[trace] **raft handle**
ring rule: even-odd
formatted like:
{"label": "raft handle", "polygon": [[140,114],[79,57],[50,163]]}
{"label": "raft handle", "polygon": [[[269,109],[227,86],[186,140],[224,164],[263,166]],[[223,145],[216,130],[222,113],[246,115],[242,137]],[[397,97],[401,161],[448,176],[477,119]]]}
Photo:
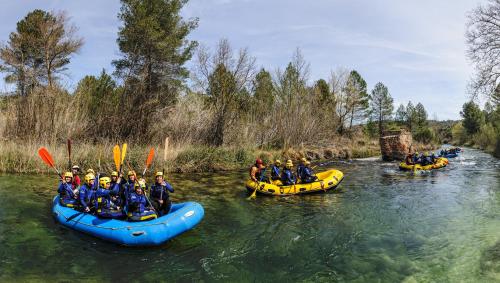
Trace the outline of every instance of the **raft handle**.
{"label": "raft handle", "polygon": [[146,231],[135,231],[137,232],[133,232],[132,235],[135,236],[140,236],[146,233],[144,232]]}

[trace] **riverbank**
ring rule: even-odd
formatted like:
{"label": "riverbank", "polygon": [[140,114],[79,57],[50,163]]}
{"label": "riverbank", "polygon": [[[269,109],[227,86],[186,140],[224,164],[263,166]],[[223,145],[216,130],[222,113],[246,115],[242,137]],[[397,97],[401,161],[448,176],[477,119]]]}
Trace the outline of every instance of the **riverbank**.
{"label": "riverbank", "polygon": [[[380,156],[379,140],[363,138],[354,139],[338,138],[326,143],[314,145],[304,145],[299,148],[291,148],[286,150],[262,149],[255,148],[215,147],[188,145],[175,145],[169,148],[166,162],[163,162],[163,146],[128,144],[127,160],[131,167],[142,171],[150,148],[154,147],[156,151],[156,156],[151,167],[151,171],[164,169],[168,172],[186,173],[197,172],[208,172],[229,171],[247,169],[257,157],[262,158],[267,163],[276,159],[288,159],[297,160],[304,156],[313,161],[324,160],[346,160]],[[66,144],[43,144],[7,141],[1,141],[0,146],[0,173],[18,173],[41,174],[52,173],[52,169],[47,167],[40,159],[37,152],[41,146],[45,146],[53,156],[56,165],[61,171],[68,167],[68,156]],[[116,169],[113,160],[112,149],[115,144],[111,143],[92,144],[73,141],[72,148],[72,164],[77,164],[82,168],[99,168],[99,160],[102,172],[108,172]],[[416,145],[418,151],[431,150],[437,147],[433,145]],[[125,170],[129,169],[127,162],[123,165]]]}

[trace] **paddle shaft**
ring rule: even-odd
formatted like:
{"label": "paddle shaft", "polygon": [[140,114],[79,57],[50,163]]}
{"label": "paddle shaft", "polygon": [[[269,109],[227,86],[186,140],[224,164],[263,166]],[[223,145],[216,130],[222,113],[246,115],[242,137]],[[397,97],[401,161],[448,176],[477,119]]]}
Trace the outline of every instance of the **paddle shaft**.
{"label": "paddle shaft", "polygon": [[[145,191],[143,191],[143,193],[148,203],[152,209],[155,213],[157,216],[158,214],[154,208]],[[138,182],[137,176],[135,172],[136,171],[133,171],[134,173],[135,182]],[[128,161],[127,160],[127,164],[129,168],[130,171],[131,169],[131,167]]]}
{"label": "paddle shaft", "polygon": [[71,172],[72,165],[71,156],[71,140],[69,139],[67,140],[68,156],[68,167]]}

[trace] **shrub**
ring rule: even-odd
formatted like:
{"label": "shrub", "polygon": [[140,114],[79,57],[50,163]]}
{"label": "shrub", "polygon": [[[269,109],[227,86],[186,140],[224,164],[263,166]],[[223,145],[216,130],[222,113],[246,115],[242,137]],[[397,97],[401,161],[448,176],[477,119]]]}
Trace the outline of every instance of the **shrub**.
{"label": "shrub", "polygon": [[493,126],[494,125],[487,123],[489,124],[482,125],[479,131],[475,136],[474,139],[474,143],[480,147],[482,149],[487,149],[492,151],[495,149],[498,137],[498,134],[496,130]]}
{"label": "shrub", "polygon": [[421,128],[417,129],[416,134],[415,132],[414,138],[415,140],[424,143],[430,143],[434,140],[435,136],[435,134],[432,129],[431,129],[428,127],[423,127],[425,128]]}

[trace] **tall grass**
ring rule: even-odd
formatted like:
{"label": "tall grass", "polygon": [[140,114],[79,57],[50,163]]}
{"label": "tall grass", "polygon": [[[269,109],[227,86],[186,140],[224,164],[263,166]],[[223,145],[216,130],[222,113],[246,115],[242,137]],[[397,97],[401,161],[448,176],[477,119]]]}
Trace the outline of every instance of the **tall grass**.
{"label": "tall grass", "polygon": [[[152,146],[155,150],[155,158],[149,172],[159,171],[164,169],[169,172],[211,172],[246,169],[258,158],[263,159],[265,163],[270,163],[277,159],[284,160],[288,159],[297,160],[303,157],[313,160],[328,159],[344,159],[370,157],[379,155],[379,148],[377,140],[360,140],[356,141],[343,138],[330,143],[314,146],[304,146],[300,148],[289,148],[285,150],[263,149],[248,147],[214,147],[202,145],[184,144],[174,144],[169,147],[166,162],[163,161],[163,145],[150,145],[128,144],[127,157],[123,168],[124,172],[134,168],[139,175],[144,168],[147,155]],[[42,146],[46,147],[53,157],[57,168],[62,172],[68,169],[68,155],[66,142],[52,143],[21,142],[0,140],[0,172],[13,173],[53,174],[53,170],[45,165],[38,155],[38,149]],[[115,170],[112,149],[115,144],[110,142],[97,144],[86,142],[72,141],[72,165],[79,165],[83,171],[90,168],[104,172],[110,172]]]}

